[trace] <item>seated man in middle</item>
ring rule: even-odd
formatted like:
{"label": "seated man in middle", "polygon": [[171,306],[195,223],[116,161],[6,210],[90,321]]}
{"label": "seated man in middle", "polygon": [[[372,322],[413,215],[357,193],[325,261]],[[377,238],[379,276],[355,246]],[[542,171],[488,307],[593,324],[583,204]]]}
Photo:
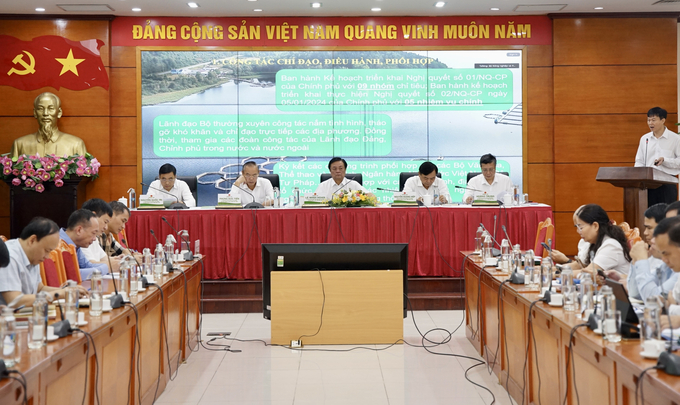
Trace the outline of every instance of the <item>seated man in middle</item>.
{"label": "seated man in middle", "polygon": [[265,205],[271,205],[273,202],[273,188],[271,182],[267,179],[259,177],[259,169],[257,165],[254,161],[249,161],[243,164],[241,176],[233,183],[230,193],[233,197],[240,197],[242,206],[253,202]]}
{"label": "seated man in middle", "polygon": [[434,195],[439,195],[439,203],[444,204],[450,202],[450,198],[448,188],[445,181],[437,177],[438,171],[438,167],[431,162],[427,161],[420,165],[418,176],[414,176],[407,179],[404,185],[403,192],[416,194],[418,201],[422,201],[424,195],[432,195],[434,200]]}
{"label": "seated man in middle", "polygon": [[333,199],[333,195],[342,190],[361,190],[368,196],[373,196],[373,194],[368,192],[361,184],[354,180],[345,178],[347,163],[345,159],[338,157],[333,157],[329,162],[328,166],[331,176],[331,178],[325,181],[321,182],[315,192],[318,196],[323,196],[329,200]]}
{"label": "seated man in middle", "polygon": [[173,200],[173,202],[179,202],[183,203],[188,207],[196,207],[196,202],[187,183],[177,178],[177,170],[172,164],[166,163],[160,167],[158,180],[155,180],[149,185],[147,194],[154,197]]}
{"label": "seated man in middle", "polygon": [[468,182],[466,191],[463,197],[463,201],[468,204],[473,203],[474,196],[485,193],[489,195],[493,195],[498,200],[501,193],[512,192],[512,182],[510,178],[504,174],[496,173],[496,166],[497,160],[495,156],[491,154],[485,154],[480,159],[481,174],[474,177]]}
{"label": "seated man in middle", "polygon": [[94,269],[99,269],[104,276],[109,273],[108,264],[96,264],[89,261],[85,256],[82,250],[90,246],[94,241],[99,233],[99,222],[97,217],[92,210],[80,209],[73,212],[69,217],[67,224],[67,228],[63,228],[59,230],[60,238],[68,244],[76,246],[76,253],[82,281],[89,279]]}

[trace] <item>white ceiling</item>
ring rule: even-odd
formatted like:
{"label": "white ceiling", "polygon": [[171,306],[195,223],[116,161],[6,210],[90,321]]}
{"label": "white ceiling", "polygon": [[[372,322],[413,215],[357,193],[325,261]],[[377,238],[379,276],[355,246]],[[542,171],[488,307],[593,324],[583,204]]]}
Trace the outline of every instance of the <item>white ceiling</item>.
{"label": "white ceiling", "polygon": [[[610,13],[615,12],[638,13],[661,12],[680,12],[680,1],[653,5],[657,0],[458,0],[446,0],[445,6],[441,8],[434,7],[435,0],[259,0],[255,1],[241,0],[195,0],[201,7],[193,9],[188,7],[186,0],[22,0],[2,0],[0,4],[0,14],[48,14],[52,15],[95,14],[104,14],[120,16],[160,16],[211,17],[218,16],[222,17],[321,16],[428,16],[546,14],[549,12],[524,12],[518,13],[513,10],[519,5],[568,4],[560,13]],[[96,4],[108,4],[114,11],[95,13],[82,13],[66,12],[56,6],[59,4]],[[321,1],[322,7],[318,9],[311,8],[312,1]],[[45,7],[45,12],[39,13],[34,10],[38,7]],[[372,7],[381,7],[381,12],[371,12]],[[142,12],[132,12],[133,7],[140,7]],[[605,8],[602,10],[594,10],[597,5]],[[498,7],[500,11],[491,11],[491,7]],[[263,9],[256,13],[254,9]]]}

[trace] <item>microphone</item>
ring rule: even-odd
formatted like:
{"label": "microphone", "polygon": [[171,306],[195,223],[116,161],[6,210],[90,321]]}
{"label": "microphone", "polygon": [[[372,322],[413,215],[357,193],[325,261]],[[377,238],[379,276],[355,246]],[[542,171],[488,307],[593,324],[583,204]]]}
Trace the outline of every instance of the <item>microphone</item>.
{"label": "microphone", "polygon": [[[111,273],[111,278],[113,283],[115,294],[109,298],[111,305],[112,309],[118,308],[124,306],[124,300],[122,296],[118,292],[115,279],[112,272]],[[103,239],[106,253],[109,265],[109,269],[112,271],[109,248],[110,246],[106,242],[106,238]],[[102,236],[106,236],[103,233]],[[152,233],[153,235],[153,230]]]}
{"label": "microphone", "polygon": [[162,192],[172,197],[178,202],[176,202],[172,203],[168,208],[169,209],[188,209],[188,205],[187,207],[183,202],[179,202],[177,196],[164,190],[154,187],[152,187],[142,182],[140,184],[154,190]]}
{"label": "microphone", "polygon": [[497,234],[496,232],[497,230],[497,226],[496,228],[497,222],[497,216],[498,215],[494,214],[494,221],[493,225],[494,233],[494,238]]}
{"label": "microphone", "polygon": [[645,154],[644,159],[644,165],[646,168],[646,161],[647,157],[648,145],[649,137],[647,137],[646,140]]}
{"label": "microphone", "polygon": [[[589,317],[587,322],[588,324],[588,328],[592,330],[600,329],[599,318],[597,311],[598,305],[594,302],[594,308],[593,312]],[[589,254],[589,264],[593,264],[594,256],[594,252],[590,251]],[[599,294],[599,290],[595,289],[594,301],[599,301],[595,299]],[[594,280],[592,285],[596,286],[595,277],[593,277]]]}
{"label": "microphone", "polygon": [[503,225],[501,227],[507,239],[511,246],[514,246],[511,241],[506,229],[506,227],[507,226]]}
{"label": "microphone", "polygon": [[382,191],[395,192],[400,192],[402,191],[397,190],[381,188],[378,187],[378,188],[375,189]]}
{"label": "microphone", "polygon": [[[187,246],[190,246],[190,242],[186,239],[185,239],[181,233],[182,232],[177,232],[175,228],[169,223],[165,217],[161,217],[162,220],[169,226],[170,226],[173,231],[173,232],[177,233],[181,240],[182,240],[187,243]],[[193,260],[193,255],[190,249],[186,254],[185,252],[184,259],[187,260]],[[186,257],[190,256],[190,258]]]}
{"label": "microphone", "polygon": [[348,184],[355,179],[356,176],[354,176],[346,183],[345,184],[345,180],[349,180],[346,178],[344,178],[340,185],[331,195],[331,196],[334,195],[343,187]]}
{"label": "microphone", "polygon": [[151,229],[150,228],[150,232],[157,243],[157,245],[160,244],[160,243],[156,236],[154,231]]}
{"label": "microphone", "polygon": [[70,335],[71,326],[69,321],[64,318],[64,314],[63,309],[61,305],[58,301],[59,294],[55,292],[55,298],[56,304],[59,308],[60,316],[62,321],[56,322],[52,325],[54,328],[54,334],[59,337],[64,337]]}
{"label": "microphone", "polygon": [[485,191],[483,190],[475,189],[470,187],[464,186],[466,187],[462,186],[454,185],[455,189],[456,188],[467,190],[475,191],[485,193]]}
{"label": "microphone", "polygon": [[249,194],[253,200],[252,202],[245,205],[244,208],[252,209],[256,209],[263,208],[265,207],[261,204],[255,201],[255,198],[253,194],[249,191],[244,188],[238,187],[240,186],[236,186],[236,188]]}
{"label": "microphone", "polygon": [[[488,231],[480,221],[480,225],[484,231],[486,231],[494,242],[500,247],[500,245],[495,239]],[[500,250],[495,248],[492,248],[492,255],[495,256],[500,256]]]}

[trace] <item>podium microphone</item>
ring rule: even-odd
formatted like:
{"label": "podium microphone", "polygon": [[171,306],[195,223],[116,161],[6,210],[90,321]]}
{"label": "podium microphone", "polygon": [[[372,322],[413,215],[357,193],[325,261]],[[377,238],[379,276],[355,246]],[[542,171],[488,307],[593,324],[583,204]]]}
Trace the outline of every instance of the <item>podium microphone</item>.
{"label": "podium microphone", "polygon": [[[488,232],[487,233],[496,244],[500,247],[500,245],[496,240],[488,231],[483,224],[483,223],[480,222],[480,225],[484,231]],[[500,256],[500,250],[495,248],[492,248],[492,255],[495,256],[493,257]]]}
{"label": "podium microphone", "polygon": [[[111,279],[113,283],[115,294],[109,298],[111,305],[112,309],[118,308],[124,306],[124,300],[122,296],[118,292],[116,282],[112,272],[111,275]],[[109,248],[109,244],[106,243],[107,239],[105,233],[102,234],[105,250],[109,265],[109,270],[112,271]]]}
{"label": "podium microphone", "polygon": [[[177,201],[177,202],[172,203],[168,208],[169,209],[188,209],[188,206],[182,202]],[[177,196],[173,195],[173,194],[161,189],[154,187],[152,187],[142,182],[140,184],[149,188],[166,194],[172,197],[173,197],[174,200],[178,200]]]}
{"label": "podium microphone", "polygon": [[249,194],[253,200],[252,202],[245,205],[244,208],[252,209],[256,209],[263,208],[265,207],[261,204],[255,201],[255,198],[253,194],[249,191],[245,189],[238,186],[236,186],[236,188]]}

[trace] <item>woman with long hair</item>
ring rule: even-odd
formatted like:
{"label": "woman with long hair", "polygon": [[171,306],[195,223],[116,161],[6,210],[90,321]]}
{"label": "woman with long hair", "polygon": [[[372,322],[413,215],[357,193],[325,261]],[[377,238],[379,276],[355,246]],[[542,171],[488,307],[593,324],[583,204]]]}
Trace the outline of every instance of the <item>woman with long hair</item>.
{"label": "woman with long hair", "polygon": [[591,273],[594,281],[598,270],[613,270],[624,275],[629,273],[631,259],[627,240],[623,231],[619,226],[613,225],[605,210],[597,204],[588,204],[576,212],[575,225],[579,234],[590,246],[583,271]]}

